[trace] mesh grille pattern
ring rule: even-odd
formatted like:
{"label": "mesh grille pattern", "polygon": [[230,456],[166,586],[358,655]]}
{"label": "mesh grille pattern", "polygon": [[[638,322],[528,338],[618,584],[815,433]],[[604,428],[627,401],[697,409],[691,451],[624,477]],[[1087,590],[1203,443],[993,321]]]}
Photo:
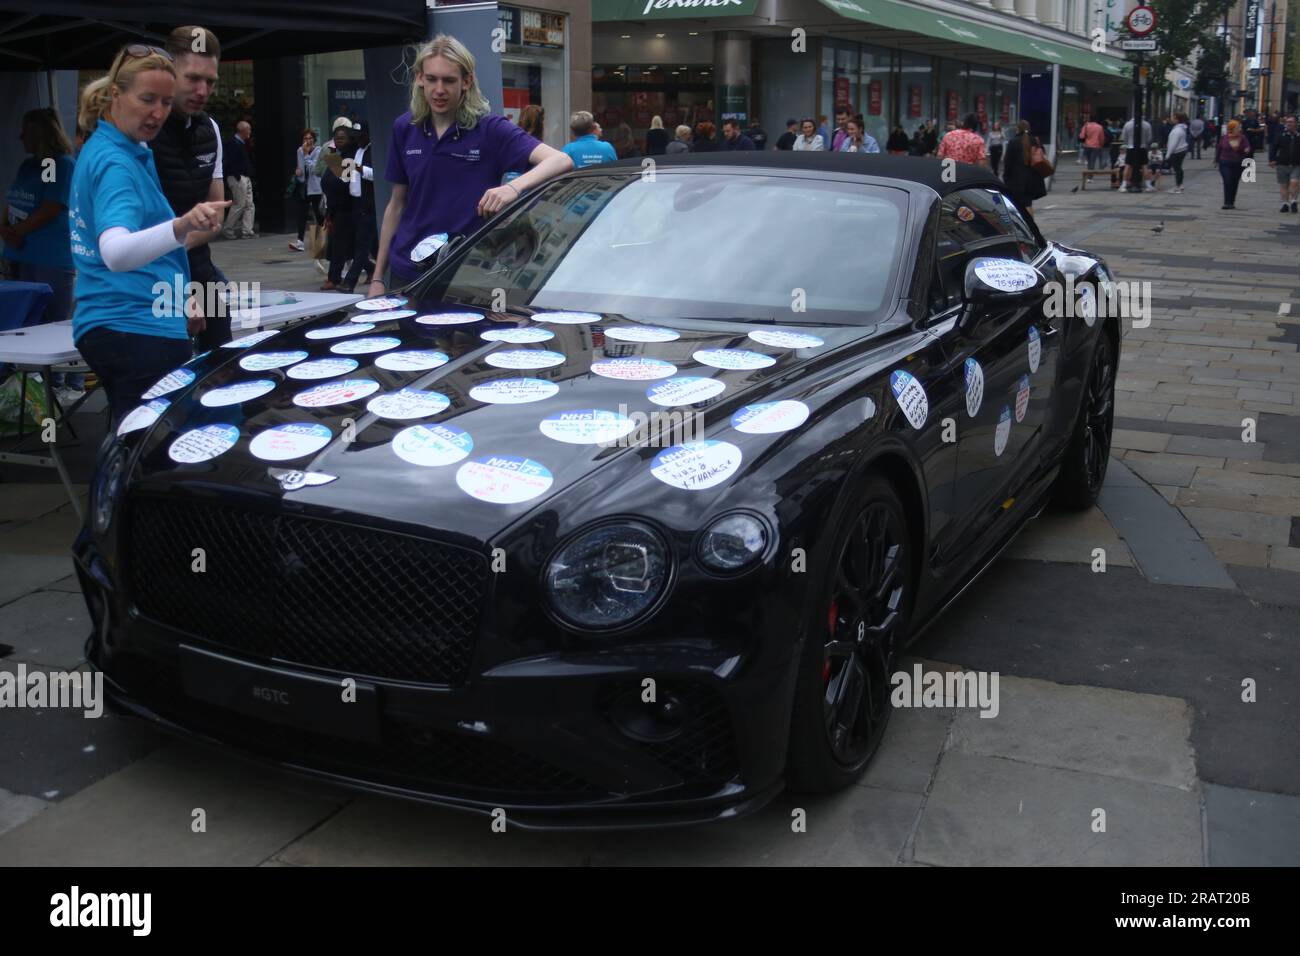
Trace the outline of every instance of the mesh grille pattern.
{"label": "mesh grille pattern", "polygon": [[[728,710],[722,697],[710,687],[697,683],[660,681],[658,685],[658,695],[672,694],[682,702],[685,715],[682,732],[669,741],[636,743],[647,753],[680,776],[684,783],[710,782],[730,779],[739,771]],[[640,684],[611,685],[601,696],[602,709],[607,709],[618,697],[629,694],[639,699],[641,692]]]}

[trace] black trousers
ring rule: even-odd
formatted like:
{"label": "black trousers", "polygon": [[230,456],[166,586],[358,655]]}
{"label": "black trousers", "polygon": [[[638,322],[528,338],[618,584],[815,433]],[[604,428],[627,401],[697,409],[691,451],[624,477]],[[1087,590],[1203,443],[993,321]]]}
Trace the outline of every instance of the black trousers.
{"label": "black trousers", "polygon": [[332,207],[329,215],[332,226],[330,234],[329,260],[330,264],[328,280],[336,285],[343,284],[343,266],[354,257],[354,251],[356,228],[355,216],[347,203],[340,203],[337,208]]}
{"label": "black trousers", "polygon": [[1224,206],[1235,206],[1235,200],[1243,171],[1241,163],[1234,163],[1220,162],[1219,166],[1223,182]]}
{"label": "black trousers", "polygon": [[297,233],[297,237],[299,241],[303,240],[307,223],[308,208],[312,213],[314,222],[319,224],[322,220],[320,208],[321,194],[305,196],[305,200],[300,196],[299,201],[299,211]]}
{"label": "black trousers", "polygon": [[1177,187],[1182,187],[1184,178],[1183,164],[1187,154],[1187,150],[1173,154],[1170,158],[1170,162],[1174,170]]}
{"label": "black trousers", "polygon": [[345,289],[354,289],[362,272],[373,277],[373,260],[370,253],[377,236],[375,216],[362,213],[354,216],[355,223],[352,264],[342,284]]}
{"label": "black trousers", "polygon": [[140,404],[140,396],[165,375],[188,361],[192,354],[189,340],[114,331],[102,326],[87,331],[74,344],[105,388],[114,425]]}

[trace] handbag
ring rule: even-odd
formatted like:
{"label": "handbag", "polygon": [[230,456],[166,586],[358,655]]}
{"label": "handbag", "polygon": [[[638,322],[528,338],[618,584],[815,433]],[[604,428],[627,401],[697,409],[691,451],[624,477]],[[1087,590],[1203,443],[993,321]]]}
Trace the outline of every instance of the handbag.
{"label": "handbag", "polygon": [[1035,144],[1031,146],[1029,167],[1040,176],[1044,178],[1052,176],[1054,172],[1054,166],[1047,158],[1045,151],[1041,145]]}
{"label": "handbag", "polygon": [[312,223],[307,226],[305,235],[306,241],[306,248],[312,259],[326,259],[327,241],[327,232],[321,224]]}

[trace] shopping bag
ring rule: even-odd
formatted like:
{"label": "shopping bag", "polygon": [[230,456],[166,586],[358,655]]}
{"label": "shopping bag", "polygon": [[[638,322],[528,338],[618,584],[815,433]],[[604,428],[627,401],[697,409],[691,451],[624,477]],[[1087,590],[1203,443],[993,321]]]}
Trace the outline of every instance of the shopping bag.
{"label": "shopping bag", "polygon": [[307,251],[313,259],[322,259],[327,257],[327,235],[325,230],[320,224],[312,223],[307,226],[305,235]]}
{"label": "shopping bag", "polygon": [[0,434],[15,434],[20,430],[18,424],[22,421],[22,430],[29,433],[40,429],[50,414],[45,398],[44,384],[40,374],[23,375],[15,371],[0,386]]}

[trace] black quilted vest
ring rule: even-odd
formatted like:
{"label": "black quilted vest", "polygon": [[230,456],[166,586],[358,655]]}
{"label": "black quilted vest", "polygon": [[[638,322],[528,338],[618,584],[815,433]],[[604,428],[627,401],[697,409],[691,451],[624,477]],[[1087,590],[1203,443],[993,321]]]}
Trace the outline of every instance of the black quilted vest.
{"label": "black quilted vest", "polygon": [[[212,180],[217,156],[217,133],[207,114],[202,112],[194,113],[187,129],[185,117],[173,111],[150,145],[163,192],[176,215],[183,215],[200,202],[206,200]],[[188,251],[193,280],[203,282],[214,280],[209,247],[204,245]]]}

